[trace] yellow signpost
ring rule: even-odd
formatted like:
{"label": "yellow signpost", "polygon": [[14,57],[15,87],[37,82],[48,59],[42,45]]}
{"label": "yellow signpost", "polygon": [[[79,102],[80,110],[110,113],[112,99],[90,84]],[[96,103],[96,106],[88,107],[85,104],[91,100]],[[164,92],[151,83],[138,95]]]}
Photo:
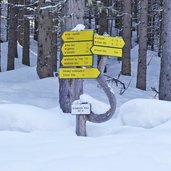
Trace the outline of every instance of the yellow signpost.
{"label": "yellow signpost", "polygon": [[82,79],[80,78],[96,78],[98,77],[100,73],[98,69],[96,68],[60,68],[59,71],[59,77],[65,79],[78,78]]}
{"label": "yellow signpost", "polygon": [[94,45],[97,46],[113,47],[118,48],[123,48],[125,44],[123,39],[119,37],[102,36],[100,35],[94,35]]}
{"label": "yellow signpost", "polygon": [[93,40],[94,32],[93,30],[84,30],[82,31],[67,31],[63,33],[62,38],[64,42],[70,42],[85,41],[91,41]]}
{"label": "yellow signpost", "polygon": [[93,54],[107,56],[123,57],[122,56],[122,49],[113,48],[98,46],[93,46],[91,50]]}
{"label": "yellow signpost", "polygon": [[68,56],[66,57],[64,56],[61,62],[63,66],[92,66],[93,62],[91,61],[93,61],[92,56]]}
{"label": "yellow signpost", "polygon": [[71,56],[80,55],[78,56],[83,55],[90,55],[92,54],[90,50],[93,44],[92,41],[88,41],[86,42],[68,42],[63,44],[62,48],[62,52],[64,56]]}

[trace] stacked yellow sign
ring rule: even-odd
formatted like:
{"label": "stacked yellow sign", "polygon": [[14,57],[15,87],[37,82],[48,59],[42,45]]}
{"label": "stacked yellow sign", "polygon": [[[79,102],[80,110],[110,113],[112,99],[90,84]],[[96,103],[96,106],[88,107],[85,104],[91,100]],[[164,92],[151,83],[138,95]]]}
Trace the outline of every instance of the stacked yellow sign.
{"label": "stacked yellow sign", "polygon": [[[84,66],[92,66],[93,64],[93,59],[92,55],[94,54],[98,55],[111,56],[122,57],[122,49],[124,45],[124,42],[122,38],[105,36],[95,35],[93,30],[86,30],[82,31],[72,31],[64,32],[62,36],[64,43],[62,47],[63,58],[61,62],[63,66],[69,67]],[[59,77],[64,79],[71,78],[96,78],[98,77],[100,73],[97,68],[60,68],[59,73]]]}

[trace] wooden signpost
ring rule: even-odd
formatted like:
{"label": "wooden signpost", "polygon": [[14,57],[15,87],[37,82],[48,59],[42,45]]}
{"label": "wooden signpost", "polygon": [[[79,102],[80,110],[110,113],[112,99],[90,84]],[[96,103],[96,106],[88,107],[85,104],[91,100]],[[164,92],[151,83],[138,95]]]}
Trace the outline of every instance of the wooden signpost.
{"label": "wooden signpost", "polygon": [[64,43],[61,49],[63,56],[61,63],[64,67],[59,69],[59,78],[64,79],[77,79],[96,78],[98,82],[102,87],[108,98],[111,107],[106,113],[98,115],[93,113],[90,108],[91,104],[73,103],[71,107],[72,113],[76,115],[76,134],[79,136],[86,136],[86,121],[94,122],[99,123],[106,121],[110,119],[114,113],[116,108],[116,100],[114,94],[110,90],[105,80],[97,68],[85,68],[93,65],[93,54],[98,55],[109,56],[122,57],[122,49],[125,43],[122,38],[118,37],[103,36],[99,35],[94,35],[94,30],[86,30],[82,31],[67,31],[63,33],[62,38]]}

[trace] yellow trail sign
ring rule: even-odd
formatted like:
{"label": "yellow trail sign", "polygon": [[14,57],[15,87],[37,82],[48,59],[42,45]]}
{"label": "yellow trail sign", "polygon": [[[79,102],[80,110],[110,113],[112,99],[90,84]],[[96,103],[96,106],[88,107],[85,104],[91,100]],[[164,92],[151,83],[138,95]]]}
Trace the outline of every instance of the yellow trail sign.
{"label": "yellow trail sign", "polygon": [[96,68],[60,68],[59,71],[59,77],[62,79],[80,78],[80,79],[83,78],[96,78],[98,77],[100,73],[98,69]]}
{"label": "yellow trail sign", "polygon": [[92,56],[68,56],[66,57],[64,56],[61,62],[63,66],[92,66],[93,62],[91,61],[93,60]]}
{"label": "yellow trail sign", "polygon": [[91,50],[92,45],[92,41],[89,41],[85,42],[72,42],[64,43],[62,47],[62,52],[64,56],[74,56],[79,55],[77,56],[84,55],[90,55],[92,54],[90,48]]}
{"label": "yellow trail sign", "polygon": [[107,56],[123,57],[122,56],[122,49],[113,48],[105,47],[97,46],[93,46],[91,50],[93,54]]}
{"label": "yellow trail sign", "polygon": [[92,41],[93,39],[94,31],[92,30],[84,30],[82,31],[67,31],[63,33],[62,38],[64,42],[68,42],[83,41]]}
{"label": "yellow trail sign", "polygon": [[116,37],[104,36],[98,35],[94,35],[94,45],[101,46],[110,47],[123,48],[125,44],[124,40],[122,39],[124,38]]}

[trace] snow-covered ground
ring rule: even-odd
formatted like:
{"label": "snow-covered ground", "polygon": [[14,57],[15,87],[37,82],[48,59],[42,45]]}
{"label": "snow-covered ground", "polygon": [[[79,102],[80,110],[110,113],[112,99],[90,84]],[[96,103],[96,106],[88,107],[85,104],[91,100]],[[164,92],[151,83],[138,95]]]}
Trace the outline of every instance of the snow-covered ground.
{"label": "snow-covered ground", "polygon": [[[64,114],[60,109],[58,101],[58,79],[54,77],[40,80],[37,75],[35,66],[36,62],[36,55],[35,42],[32,41],[31,61],[32,67],[27,67],[21,64],[21,53],[16,61],[16,70],[6,72],[6,42],[2,46],[2,68],[3,72],[0,73],[0,171],[95,171],[158,171],[171,171],[171,106],[170,102],[158,101],[155,92],[151,90],[151,87],[158,89],[158,80],[160,60],[154,52],[148,52],[148,64],[147,91],[142,91],[135,88],[136,80],[136,69],[138,54],[137,56],[138,46],[132,50],[132,77],[122,76],[119,79],[129,88],[120,96],[121,85],[116,86],[114,82],[109,84],[115,93],[117,101],[117,109],[115,115],[110,121],[100,124],[87,123],[87,137],[77,137],[75,133],[75,116],[70,114]],[[84,92],[91,102],[95,112],[101,111],[108,107],[107,97],[94,79],[84,81]],[[113,77],[117,78],[120,72],[120,64],[116,58],[109,58],[108,63],[107,74]],[[20,53],[22,47],[18,47]]]}

